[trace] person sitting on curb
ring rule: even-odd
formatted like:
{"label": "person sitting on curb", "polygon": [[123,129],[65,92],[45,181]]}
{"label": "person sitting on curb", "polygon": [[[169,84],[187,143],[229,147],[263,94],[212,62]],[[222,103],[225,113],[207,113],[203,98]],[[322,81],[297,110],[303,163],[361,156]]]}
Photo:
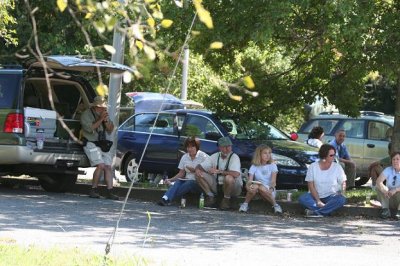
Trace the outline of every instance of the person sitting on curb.
{"label": "person sitting on curb", "polygon": [[232,152],[232,143],[229,137],[221,137],[218,141],[219,152],[214,153],[206,160],[196,167],[196,180],[207,196],[204,205],[207,207],[213,207],[216,202],[215,196],[217,193],[217,184],[221,185],[224,196],[221,202],[220,209],[225,210],[230,208],[230,200],[232,196],[238,196],[241,194],[243,183],[241,175],[241,166],[239,156]]}
{"label": "person sitting on curb", "polygon": [[328,216],[334,211],[344,206],[346,199],[343,195],[346,189],[346,177],[342,168],[339,164],[334,162],[336,151],[332,145],[328,144],[323,144],[319,150],[319,156],[320,160],[312,163],[308,169],[305,180],[308,182],[308,186],[309,192],[304,194],[299,197],[299,203],[306,208],[306,217],[317,217]]}
{"label": "person sitting on curb", "polygon": [[282,209],[279,204],[276,203],[275,199],[276,193],[275,189],[276,185],[276,179],[278,171],[277,165],[273,161],[272,155],[272,151],[270,147],[266,145],[261,145],[256,148],[253,158],[252,164],[249,170],[249,174],[246,186],[247,191],[244,203],[242,203],[239,209],[240,212],[247,212],[249,208],[248,206],[249,202],[253,199],[256,194],[260,194],[263,199],[272,204],[275,213],[280,214],[282,213]]}
{"label": "person sitting on curb", "polygon": [[371,178],[372,182],[372,186],[373,190],[375,190],[376,184],[377,179],[382,172],[385,168],[391,166],[391,160],[390,156],[391,150],[391,142],[389,142],[388,147],[388,152],[389,156],[382,159],[378,161],[371,163],[368,168],[369,177]]}
{"label": "person sitting on curb", "polygon": [[[381,218],[386,219],[391,217],[390,207],[396,210],[395,218],[400,221],[400,152],[393,152],[390,157],[391,157],[391,166],[387,167],[383,171],[379,176],[376,183],[376,188],[378,199],[381,203],[382,207]],[[386,179],[386,185],[383,183]]]}
{"label": "person sitting on curb", "polygon": [[108,115],[106,100],[100,96],[96,96],[91,104],[90,108],[84,111],[81,116],[80,120],[82,127],[82,132],[83,138],[87,140],[87,142],[83,149],[89,160],[91,166],[95,166],[96,168],[93,174],[92,187],[89,193],[89,197],[94,198],[101,198],[97,190],[99,181],[102,173],[104,173],[104,178],[107,185],[107,190],[106,199],[118,200],[120,198],[112,193],[113,185],[113,180],[111,168],[112,159],[110,152],[103,152],[94,142],[99,139],[99,134],[109,134],[114,130],[114,126]]}
{"label": "person sitting on curb", "polygon": [[308,139],[306,140],[306,144],[313,147],[320,148],[323,144],[322,139],[324,135],[324,131],[322,127],[320,126],[316,126],[315,128],[314,126],[308,136]]}
{"label": "person sitting on curb", "polygon": [[356,170],[356,166],[354,160],[353,162],[345,144],[344,143],[346,136],[345,129],[341,129],[337,131],[335,135],[335,139],[330,142],[331,145],[336,149],[337,153],[336,155],[341,165],[343,165],[344,170],[347,178],[347,189],[350,189],[355,187]]}
{"label": "person sitting on curb", "polygon": [[174,183],[163,196],[158,204],[162,206],[166,206],[170,204],[175,198],[178,198],[190,192],[196,193],[197,192],[201,192],[201,190],[197,183],[195,179],[195,167],[201,163],[210,156],[200,150],[200,140],[194,137],[190,137],[185,140],[184,145],[187,153],[183,155],[178,166],[179,171],[174,177],[165,180],[166,185],[170,185],[173,181]]}

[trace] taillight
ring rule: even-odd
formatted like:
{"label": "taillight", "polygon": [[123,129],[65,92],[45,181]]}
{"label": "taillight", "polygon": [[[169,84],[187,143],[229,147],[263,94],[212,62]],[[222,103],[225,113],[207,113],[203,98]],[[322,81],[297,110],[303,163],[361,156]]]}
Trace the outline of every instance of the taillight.
{"label": "taillight", "polygon": [[24,118],[23,114],[17,113],[12,113],[7,115],[4,126],[4,132],[7,133],[23,133],[24,123]]}

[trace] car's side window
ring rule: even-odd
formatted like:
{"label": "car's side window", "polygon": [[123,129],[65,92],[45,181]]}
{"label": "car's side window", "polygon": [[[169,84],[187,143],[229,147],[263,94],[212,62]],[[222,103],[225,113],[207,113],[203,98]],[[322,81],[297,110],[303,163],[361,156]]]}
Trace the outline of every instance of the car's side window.
{"label": "car's side window", "polygon": [[183,134],[183,135],[188,136],[195,136],[204,139],[217,140],[221,135],[218,129],[212,122],[212,121],[205,117],[194,115],[188,115],[185,128]]}
{"label": "car's side window", "polygon": [[133,116],[128,119],[121,125],[120,130],[130,131],[134,131],[135,125],[135,117],[137,116]]}
{"label": "car's side window", "polygon": [[153,131],[153,133],[163,134],[170,135],[175,135],[175,116],[172,114],[160,114],[155,124]]}
{"label": "car's side window", "polygon": [[364,138],[364,131],[365,121],[359,120],[348,120],[343,123],[342,127],[345,131],[346,133],[346,137],[353,138]]}
{"label": "car's side window", "polygon": [[389,125],[375,121],[370,121],[368,125],[368,139],[379,140],[385,140],[387,137],[387,133],[391,127]]}
{"label": "car's side window", "polygon": [[338,120],[330,119],[325,119],[321,120],[315,120],[310,123],[304,130],[304,133],[310,133],[313,128],[317,126],[321,126],[324,130],[324,133],[327,135],[333,135],[332,131],[335,127],[338,122]]}
{"label": "car's side window", "polygon": [[157,113],[151,113],[149,114],[139,114],[130,118],[121,126],[121,130],[133,131],[149,133],[152,132],[156,134],[176,135],[174,128],[174,114],[160,114],[156,122],[154,123],[157,117]]}

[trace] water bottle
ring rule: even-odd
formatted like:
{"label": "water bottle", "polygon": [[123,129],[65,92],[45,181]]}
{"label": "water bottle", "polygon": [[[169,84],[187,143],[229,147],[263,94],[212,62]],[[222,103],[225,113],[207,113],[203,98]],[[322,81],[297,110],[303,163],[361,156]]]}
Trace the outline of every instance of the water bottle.
{"label": "water bottle", "polygon": [[181,208],[185,208],[186,206],[186,200],[183,196],[181,199]]}
{"label": "water bottle", "polygon": [[204,208],[204,195],[205,194],[201,193],[199,201],[199,207],[200,209]]}
{"label": "water bottle", "polygon": [[165,170],[162,177],[163,183],[164,183],[167,178],[168,180],[168,174]]}

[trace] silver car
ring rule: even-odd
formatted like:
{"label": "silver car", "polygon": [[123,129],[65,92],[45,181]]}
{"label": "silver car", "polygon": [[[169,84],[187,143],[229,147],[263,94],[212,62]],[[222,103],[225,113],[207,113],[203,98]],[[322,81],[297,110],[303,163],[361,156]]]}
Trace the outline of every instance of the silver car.
{"label": "silver car", "polygon": [[325,135],[323,139],[323,143],[328,143],[333,140],[336,132],[340,129],[344,129],[346,133],[346,138],[345,143],[348,148],[351,157],[356,163],[357,178],[356,185],[360,186],[368,182],[369,178],[368,173],[368,166],[373,162],[388,156],[388,144],[392,134],[394,122],[394,117],[379,112],[367,111],[361,111],[359,117],[355,118],[340,114],[331,112],[318,115],[305,122],[298,131],[299,136],[298,141],[305,142],[311,129],[316,126],[321,126],[324,130]]}

